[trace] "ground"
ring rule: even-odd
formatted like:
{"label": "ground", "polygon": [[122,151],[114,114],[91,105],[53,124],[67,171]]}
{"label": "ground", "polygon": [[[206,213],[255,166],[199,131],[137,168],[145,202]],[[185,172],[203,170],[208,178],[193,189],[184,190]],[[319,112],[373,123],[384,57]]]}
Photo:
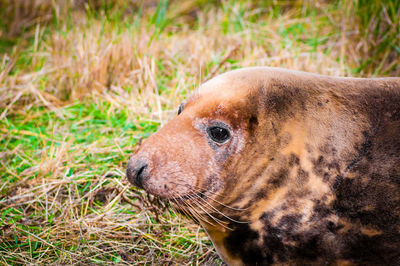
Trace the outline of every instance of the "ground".
{"label": "ground", "polygon": [[202,82],[224,71],[247,66],[275,66],[329,75],[365,77],[380,76],[400,76],[400,1],[363,1],[359,0],[325,1],[165,1],[72,0],[62,1],[38,0],[0,0],[0,264],[33,264],[118,263],[123,264],[146,263],[167,264],[173,262],[183,264],[221,263],[204,231],[195,223],[170,208],[168,203],[162,202],[131,186],[125,178],[125,168],[130,156],[143,139],[150,135],[177,113],[179,103]]}

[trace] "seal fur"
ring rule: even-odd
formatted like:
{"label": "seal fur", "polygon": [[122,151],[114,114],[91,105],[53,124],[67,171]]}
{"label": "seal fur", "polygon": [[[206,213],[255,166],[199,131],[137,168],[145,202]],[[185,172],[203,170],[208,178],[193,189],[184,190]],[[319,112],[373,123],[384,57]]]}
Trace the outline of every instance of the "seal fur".
{"label": "seal fur", "polygon": [[[180,114],[143,143],[128,163],[127,176],[131,182],[157,196],[171,201],[173,205],[192,216],[204,227],[221,258],[229,265],[312,264],[378,264],[395,265],[400,263],[400,78],[386,78],[368,79],[331,77],[276,68],[255,67],[236,70],[220,75],[201,85],[180,109]],[[217,143],[210,137],[208,128],[219,125],[229,131],[230,137],[226,143]]]}

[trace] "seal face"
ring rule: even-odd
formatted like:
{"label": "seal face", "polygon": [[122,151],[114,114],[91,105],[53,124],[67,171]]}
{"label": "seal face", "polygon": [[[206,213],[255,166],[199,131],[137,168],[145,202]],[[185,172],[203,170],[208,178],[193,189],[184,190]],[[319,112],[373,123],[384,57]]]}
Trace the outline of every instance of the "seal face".
{"label": "seal face", "polygon": [[335,78],[275,68],[262,68],[258,67],[231,71],[206,82],[179,108],[178,115],[143,143],[128,163],[127,176],[130,182],[161,198],[170,200],[172,204],[198,221],[206,230],[222,259],[230,265],[307,264],[376,264],[396,265],[400,264],[400,78],[369,79]]}

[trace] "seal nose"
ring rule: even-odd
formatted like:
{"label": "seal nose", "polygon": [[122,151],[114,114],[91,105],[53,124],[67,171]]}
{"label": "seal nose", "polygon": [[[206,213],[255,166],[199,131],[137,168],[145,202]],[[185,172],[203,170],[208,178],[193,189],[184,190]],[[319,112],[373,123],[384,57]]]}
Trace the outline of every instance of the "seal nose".
{"label": "seal nose", "polygon": [[148,165],[147,161],[141,158],[136,160],[132,159],[131,157],[129,164],[128,162],[127,172],[126,172],[128,180],[133,184],[139,188],[143,188],[143,183],[147,170]]}

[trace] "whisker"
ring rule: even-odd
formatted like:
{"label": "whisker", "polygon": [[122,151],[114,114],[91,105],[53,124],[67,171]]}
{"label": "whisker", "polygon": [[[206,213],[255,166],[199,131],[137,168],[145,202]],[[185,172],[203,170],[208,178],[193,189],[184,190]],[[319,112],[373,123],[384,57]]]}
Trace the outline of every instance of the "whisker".
{"label": "whisker", "polygon": [[[234,198],[231,196],[225,196],[219,193],[217,193],[210,191],[206,191],[210,194],[226,199],[229,199],[227,200]],[[179,186],[185,187],[189,189],[196,189],[192,187],[188,184],[183,184],[172,181],[169,182],[169,183]],[[199,193],[201,192],[200,190]]]}
{"label": "whisker", "polygon": [[[198,219],[198,217],[195,217],[195,216],[190,210],[192,207],[187,204],[182,197],[179,197],[181,203],[182,202],[186,207],[187,208],[182,208],[182,212],[183,210],[189,217],[193,218]],[[176,202],[178,206],[181,205],[177,202]]]}
{"label": "whisker", "polygon": [[[195,220],[196,218],[189,212],[191,211],[189,211],[184,208],[179,208],[179,210],[180,210],[186,215],[190,218]],[[176,205],[176,207],[180,207],[182,205],[180,204],[175,200],[177,199],[172,199],[171,201],[174,205],[172,206]]]}
{"label": "whisker", "polygon": [[199,199],[203,200],[205,204],[209,205],[210,207],[218,213],[220,214],[231,221],[237,223],[244,224],[249,222],[244,222],[236,220],[228,216],[217,209],[211,204],[202,198],[200,196]]}
{"label": "whisker", "polygon": [[228,230],[234,230],[228,227],[223,223],[227,223],[215,217],[210,213],[203,208],[201,204],[199,204],[199,202],[195,200],[195,201],[192,202],[195,203],[199,208],[203,210],[205,214],[206,214],[217,223],[221,226]]}
{"label": "whisker", "polygon": [[[249,209],[249,207],[245,208],[238,208],[232,207],[222,203],[219,201],[213,198],[208,196],[204,193],[200,191],[197,192],[194,187],[193,189],[192,187],[193,191],[194,191],[199,194],[203,195],[203,196],[208,198],[209,199],[210,199],[223,206],[230,209],[240,211],[244,211],[248,209]],[[219,195],[217,194],[213,194],[217,196]],[[207,192],[209,192],[208,190]]]}
{"label": "whisker", "polygon": [[[188,188],[187,196],[178,195],[177,197],[173,198],[175,203],[178,207],[183,205],[187,207],[181,209],[186,215],[199,221],[207,222],[211,225],[213,225],[209,220],[204,218],[203,215],[198,212],[195,207],[196,206],[199,208],[214,221],[225,228],[230,229],[225,225],[228,223],[212,215],[210,211],[212,211],[224,217],[230,221],[235,223],[244,224],[249,222],[239,221],[225,214],[219,210],[212,204],[206,200],[209,199],[222,206],[229,209],[237,211],[243,211],[247,209],[237,208],[229,206],[207,195],[198,188],[192,187],[187,184],[182,184],[172,181],[170,182],[171,184]],[[209,193],[217,196],[221,196],[220,194],[214,193],[210,191],[206,191]],[[187,201],[186,199],[189,199],[193,201]]]}
{"label": "whisker", "polygon": [[193,216],[196,217],[196,218],[199,222],[202,221],[207,223],[211,225],[212,226],[214,225],[209,221],[201,216],[191,204],[192,203],[190,203],[186,201],[180,196],[179,197],[184,204],[188,207],[188,209]]}

